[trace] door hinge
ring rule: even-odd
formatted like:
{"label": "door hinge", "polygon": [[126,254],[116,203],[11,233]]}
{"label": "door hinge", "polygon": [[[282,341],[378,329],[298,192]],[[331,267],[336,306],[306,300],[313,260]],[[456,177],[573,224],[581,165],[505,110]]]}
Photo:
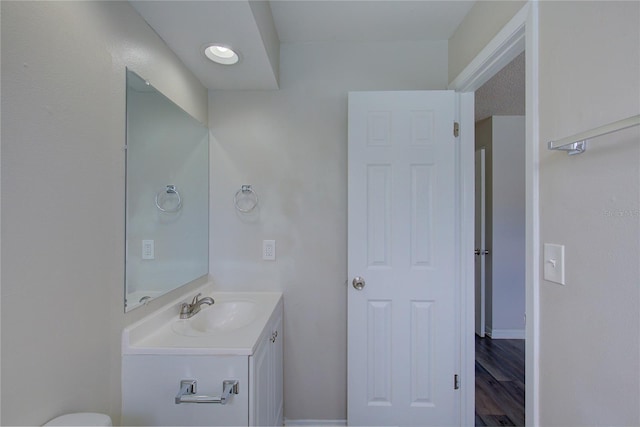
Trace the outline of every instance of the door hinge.
{"label": "door hinge", "polygon": [[459,135],[459,124],[458,122],[454,122],[453,131],[454,137],[458,137]]}
{"label": "door hinge", "polygon": [[460,387],[459,375],[457,374],[455,374],[454,377],[454,390],[458,390]]}

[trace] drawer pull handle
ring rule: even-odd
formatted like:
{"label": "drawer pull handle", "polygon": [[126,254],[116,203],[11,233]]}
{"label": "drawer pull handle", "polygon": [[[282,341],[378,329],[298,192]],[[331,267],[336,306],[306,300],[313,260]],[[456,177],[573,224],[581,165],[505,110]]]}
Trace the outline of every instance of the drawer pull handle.
{"label": "drawer pull handle", "polygon": [[188,403],[203,403],[220,404],[225,405],[232,396],[234,394],[239,394],[238,385],[238,380],[223,380],[223,391],[221,396],[217,397],[218,396],[197,395],[197,380],[181,380],[179,393],[175,396],[175,404]]}

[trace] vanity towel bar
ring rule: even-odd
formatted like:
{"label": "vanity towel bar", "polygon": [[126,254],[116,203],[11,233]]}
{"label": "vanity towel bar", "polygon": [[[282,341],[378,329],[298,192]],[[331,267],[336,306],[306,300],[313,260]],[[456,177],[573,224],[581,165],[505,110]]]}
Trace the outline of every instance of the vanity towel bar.
{"label": "vanity towel bar", "polygon": [[632,127],[640,125],[640,115],[637,115],[605,125],[568,137],[555,141],[548,141],[548,150],[556,150],[567,151],[568,155],[580,154],[586,151],[586,141],[590,139]]}
{"label": "vanity towel bar", "polygon": [[238,380],[227,380],[223,381],[223,391],[221,396],[217,397],[218,396],[197,395],[197,380],[190,380],[181,380],[180,385],[180,390],[175,397],[175,404],[188,403],[201,403],[220,404],[225,405],[232,395],[239,393],[238,386]]}

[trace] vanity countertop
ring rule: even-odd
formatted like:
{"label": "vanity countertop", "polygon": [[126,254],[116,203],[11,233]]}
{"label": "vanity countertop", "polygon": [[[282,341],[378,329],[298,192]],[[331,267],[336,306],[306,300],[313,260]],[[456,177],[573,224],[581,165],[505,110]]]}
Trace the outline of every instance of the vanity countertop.
{"label": "vanity countertop", "polygon": [[[207,289],[200,289],[195,292],[163,307],[146,317],[124,329],[122,336],[122,355],[147,354],[184,355],[252,355],[265,328],[282,302],[282,292],[218,292]],[[180,305],[184,302],[189,302],[197,292],[202,292],[202,297],[209,296],[215,300],[215,305],[205,307],[189,320],[179,320]],[[220,316],[228,316],[228,322],[235,322],[234,316],[243,315],[232,310],[239,305],[251,306],[250,320],[228,329],[227,319]],[[216,323],[213,328],[207,329],[209,324],[207,320],[210,314],[215,314]]]}

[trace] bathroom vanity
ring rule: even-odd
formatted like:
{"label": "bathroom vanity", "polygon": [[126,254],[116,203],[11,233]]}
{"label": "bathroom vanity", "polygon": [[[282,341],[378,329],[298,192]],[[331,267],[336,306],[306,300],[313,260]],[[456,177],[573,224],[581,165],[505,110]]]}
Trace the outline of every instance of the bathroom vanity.
{"label": "bathroom vanity", "polygon": [[269,426],[283,425],[283,339],[282,324],[283,302],[281,292],[211,292],[206,289],[198,291],[216,300],[213,305],[204,307],[190,319],[179,319],[181,303],[191,300],[187,297],[168,305],[124,330],[122,340],[122,425],[197,425],[201,426],[232,425]]}

